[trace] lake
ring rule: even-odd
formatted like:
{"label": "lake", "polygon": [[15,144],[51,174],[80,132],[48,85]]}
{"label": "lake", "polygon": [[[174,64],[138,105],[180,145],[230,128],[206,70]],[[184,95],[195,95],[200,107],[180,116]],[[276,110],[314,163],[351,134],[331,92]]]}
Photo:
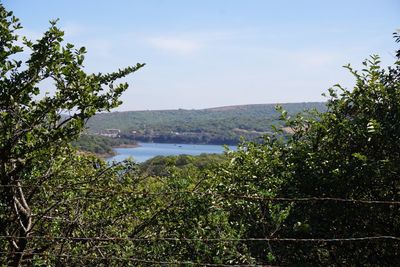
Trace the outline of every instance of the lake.
{"label": "lake", "polygon": [[[185,144],[176,144],[154,143],[139,143],[139,146],[134,148],[115,148],[114,151],[118,154],[106,160],[110,161],[114,161],[114,160],[118,162],[130,157],[134,158],[137,162],[143,162],[153,157],[161,155],[162,156],[178,155],[182,154],[191,155],[199,155],[203,153],[215,153],[219,154],[224,152],[224,147],[220,145],[207,145]],[[229,146],[230,149],[234,150],[237,148],[234,146]]]}

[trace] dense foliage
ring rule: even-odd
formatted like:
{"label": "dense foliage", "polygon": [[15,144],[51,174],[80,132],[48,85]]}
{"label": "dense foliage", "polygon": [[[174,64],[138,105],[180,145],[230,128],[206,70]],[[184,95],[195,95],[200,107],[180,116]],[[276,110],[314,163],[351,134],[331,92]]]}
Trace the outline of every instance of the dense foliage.
{"label": "dense foliage", "polygon": [[[273,125],[277,126],[281,124],[279,120],[279,113],[275,110],[276,105],[272,104],[253,105],[233,106],[199,110],[182,110],[138,111],[103,113],[98,114],[89,120],[87,125],[90,132],[95,133],[107,129],[120,129],[124,137],[144,142],[181,143],[220,144],[235,145],[240,142],[240,138],[243,137],[247,140],[253,140],[258,138],[273,131]],[[306,109],[311,109],[315,108],[322,112],[326,108],[324,103],[316,102],[314,103],[300,103],[282,104],[289,114],[295,114]]]}
{"label": "dense foliage", "polygon": [[[70,145],[84,130],[85,122],[98,111],[108,110],[120,104],[119,97],[128,85],[113,85],[114,81],[139,69],[142,65],[121,70],[112,74],[86,74],[83,70],[84,49],[74,49],[72,45],[62,45],[63,34],[53,22],[49,30],[37,42],[23,41],[32,54],[26,64],[14,58],[23,49],[17,45],[18,20],[0,6],[0,117],[0,263],[4,266],[98,266],[195,265],[206,266],[247,265],[320,266],[400,266],[400,232],[400,50],[393,67],[381,69],[378,56],[366,60],[364,70],[358,72],[348,67],[357,81],[352,91],[338,86],[330,90],[326,112],[313,111],[290,118],[282,108],[281,118],[294,134],[284,137],[279,129],[263,138],[263,142],[243,142],[237,151],[227,151],[224,156],[213,155],[165,157],[155,158],[139,166],[131,161],[111,164],[93,156],[79,153]],[[37,85],[44,79],[52,79],[56,85],[55,95],[39,97],[42,88]],[[61,116],[70,110],[71,116]]]}
{"label": "dense foliage", "polygon": [[[33,42],[25,38],[21,40],[16,33],[22,27],[17,19],[0,4],[0,148],[0,231],[1,263],[17,266],[21,265],[25,258],[32,258],[35,253],[40,253],[53,247],[40,241],[32,243],[29,237],[37,234],[59,232],[61,226],[56,222],[49,223],[45,217],[55,211],[60,212],[61,220],[68,220],[70,212],[64,213],[58,204],[64,201],[63,194],[67,192],[56,189],[53,185],[62,185],[63,179],[68,177],[69,181],[79,181],[80,176],[94,171],[96,169],[79,172],[88,166],[79,166],[79,161],[70,160],[70,141],[74,140],[83,132],[85,121],[99,111],[106,111],[121,104],[119,97],[127,88],[128,84],[114,84],[114,81],[136,71],[142,66],[141,64],[123,69],[111,74],[88,74],[83,71],[85,48],[75,49],[72,44],[62,45],[64,33],[56,27],[56,22],[52,21],[50,27],[41,38]],[[53,94],[46,94],[50,89],[41,87],[43,81],[52,81],[56,88]],[[20,54],[24,51],[31,54],[25,62],[21,60]],[[69,116],[61,115],[70,112]],[[69,210],[74,208],[70,205]]]}
{"label": "dense foliage", "polygon": [[[387,70],[380,68],[379,56],[372,56],[364,62],[365,68],[360,72],[353,70],[350,66],[346,66],[356,79],[356,85],[351,91],[338,85],[329,90],[328,110],[324,113],[312,112],[305,117],[301,114],[293,118],[288,118],[286,112],[281,113],[288,126],[293,128],[294,135],[287,140],[272,136],[265,137],[265,144],[245,143],[237,153],[233,153],[229,164],[217,175],[224,182],[215,188],[221,192],[280,198],[290,198],[295,200],[283,202],[255,201],[245,205],[241,202],[227,202],[231,219],[246,227],[245,236],[249,238],[263,237],[308,239],[308,242],[270,242],[268,246],[259,242],[249,247],[251,255],[259,262],[267,261],[281,265],[340,266],[398,266],[400,262],[400,204],[400,93],[400,58]],[[305,197],[308,201],[299,201]]]}
{"label": "dense foliage", "polygon": [[142,175],[149,176],[167,177],[171,175],[169,174],[177,170],[189,171],[187,170],[201,171],[215,167],[222,163],[226,160],[226,156],[221,154],[203,154],[196,156],[189,155],[167,156],[157,156],[150,159],[140,164],[140,168],[139,169]]}

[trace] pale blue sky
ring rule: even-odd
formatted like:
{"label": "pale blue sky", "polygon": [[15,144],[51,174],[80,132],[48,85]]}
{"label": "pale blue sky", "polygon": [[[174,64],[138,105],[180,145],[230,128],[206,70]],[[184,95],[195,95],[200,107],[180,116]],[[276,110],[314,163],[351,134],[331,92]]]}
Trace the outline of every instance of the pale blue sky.
{"label": "pale blue sky", "polygon": [[396,47],[391,34],[400,27],[400,0],[330,0],[281,1],[258,0],[115,0],[111,1],[91,0],[37,0],[33,1],[5,0],[3,4],[20,18],[24,28],[22,33],[36,39],[47,29],[49,19],[60,18],[59,26],[66,32],[66,40],[80,46],[85,46],[88,51],[86,66],[88,72],[110,71],[139,62],[147,63],[146,67],[127,80],[131,86],[123,97],[124,104],[117,110],[175,109],[180,108],[200,108],[242,104],[323,101],[321,94],[335,83],[351,86],[354,80],[341,66],[350,63],[358,68],[362,60],[371,54],[379,54],[386,65],[392,64]]}

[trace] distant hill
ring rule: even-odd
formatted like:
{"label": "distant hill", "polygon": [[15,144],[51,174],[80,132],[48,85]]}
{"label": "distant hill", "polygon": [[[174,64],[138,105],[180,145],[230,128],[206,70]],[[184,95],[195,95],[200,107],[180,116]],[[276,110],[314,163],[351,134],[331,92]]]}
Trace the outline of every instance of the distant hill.
{"label": "distant hill", "polygon": [[[275,109],[276,104],[255,104],[253,105],[243,105],[219,107],[195,110],[187,110],[183,109],[173,110],[135,111],[104,113],[98,114],[88,121],[87,125],[89,133],[99,133],[107,129],[119,129],[121,136],[139,141],[150,142],[189,143],[220,144],[237,144],[241,136],[247,139],[253,139],[271,131],[271,125],[280,125],[279,116]],[[321,102],[307,102],[305,103],[293,103],[281,104],[289,114],[294,114],[309,109],[315,108],[321,111],[325,109],[325,103]]]}

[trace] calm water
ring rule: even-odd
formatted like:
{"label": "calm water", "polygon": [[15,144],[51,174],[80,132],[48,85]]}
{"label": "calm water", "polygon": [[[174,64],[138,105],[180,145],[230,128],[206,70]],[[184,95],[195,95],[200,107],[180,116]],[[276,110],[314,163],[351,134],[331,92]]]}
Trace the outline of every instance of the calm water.
{"label": "calm water", "polygon": [[[138,162],[143,162],[153,157],[160,155],[164,156],[185,154],[190,155],[198,155],[204,153],[224,153],[224,147],[219,145],[205,145],[183,144],[173,144],[151,143],[139,143],[139,147],[133,148],[119,148],[113,149],[116,151],[117,155],[108,159],[110,161],[121,161],[129,157],[133,158]],[[228,147],[233,150],[237,148],[233,146]]]}

